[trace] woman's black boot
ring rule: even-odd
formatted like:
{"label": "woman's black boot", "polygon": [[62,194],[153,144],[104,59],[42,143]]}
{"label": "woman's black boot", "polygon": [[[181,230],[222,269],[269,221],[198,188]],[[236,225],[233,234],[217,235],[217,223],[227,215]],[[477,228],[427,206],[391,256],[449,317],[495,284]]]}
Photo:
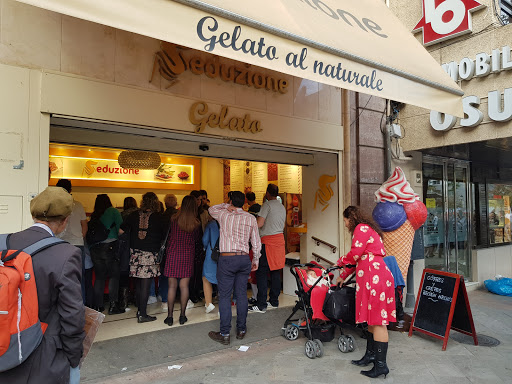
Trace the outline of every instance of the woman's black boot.
{"label": "woman's black boot", "polygon": [[374,341],[375,353],[375,357],[374,366],[371,370],[367,371],[361,371],[361,374],[371,378],[376,378],[383,374],[385,378],[389,372],[389,369],[386,362],[386,358],[388,346],[388,342],[382,342]]}
{"label": "woman's black boot", "polygon": [[372,333],[368,332],[367,339],[367,343],[365,355],[359,360],[352,360],[351,363],[358,366],[366,366],[375,361],[374,339]]}
{"label": "woman's black boot", "polygon": [[115,301],[111,301],[110,304],[110,306],[108,312],[109,315],[120,314],[125,312],[125,310],[123,308],[122,310],[120,309]]}
{"label": "woman's black boot", "polygon": [[128,306],[128,288],[126,287],[124,287],[120,289],[119,306],[120,309],[126,309]]}

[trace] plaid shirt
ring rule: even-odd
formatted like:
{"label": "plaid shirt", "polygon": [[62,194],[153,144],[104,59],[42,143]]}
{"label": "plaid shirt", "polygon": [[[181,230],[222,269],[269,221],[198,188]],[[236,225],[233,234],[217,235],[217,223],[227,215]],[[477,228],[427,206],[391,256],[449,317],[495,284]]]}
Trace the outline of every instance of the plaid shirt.
{"label": "plaid shirt", "polygon": [[260,257],[261,243],[257,223],[255,218],[252,214],[245,212],[241,207],[232,212],[228,211],[229,204],[219,204],[209,208],[209,212],[212,217],[220,223],[220,237],[219,246],[220,252],[243,252],[249,255],[249,240],[251,244],[254,256],[253,260],[257,263]]}

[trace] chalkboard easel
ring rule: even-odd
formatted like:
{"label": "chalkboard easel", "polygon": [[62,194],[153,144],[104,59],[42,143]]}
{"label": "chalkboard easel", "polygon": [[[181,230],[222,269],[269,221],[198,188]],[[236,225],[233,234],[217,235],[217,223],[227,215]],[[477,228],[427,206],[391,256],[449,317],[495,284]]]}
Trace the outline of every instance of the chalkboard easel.
{"label": "chalkboard easel", "polygon": [[472,336],[474,340],[474,344],[478,346],[478,342],[463,276],[451,273],[430,269],[424,269],[409,332],[409,337],[411,337],[414,330],[418,331],[433,337],[444,340],[442,350],[445,351],[451,329]]}

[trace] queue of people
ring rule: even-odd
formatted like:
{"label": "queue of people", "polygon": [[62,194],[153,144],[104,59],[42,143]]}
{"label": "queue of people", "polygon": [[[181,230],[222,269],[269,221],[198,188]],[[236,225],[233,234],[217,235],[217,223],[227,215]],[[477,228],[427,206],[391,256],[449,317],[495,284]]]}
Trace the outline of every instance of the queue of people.
{"label": "queue of people", "polygon": [[[206,314],[214,310],[213,298],[214,286],[217,287],[220,322],[219,331],[212,331],[207,335],[214,341],[228,346],[231,337],[232,301],[236,302],[236,339],[243,339],[247,332],[247,311],[263,313],[269,308],[278,307],[281,288],[281,274],[285,260],[284,230],[286,218],[285,207],[277,200],[278,186],[268,184],[264,203],[258,208],[253,193],[230,192],[228,202],[209,207],[206,191],[195,191],[184,197],[179,210],[175,195],[165,196],[165,211],[155,193],[144,193],[139,209],[134,198],[125,198],[123,213],[113,207],[107,194],[98,194],[90,221],[101,222],[105,230],[105,239],[86,245],[83,240],[89,230],[82,205],[71,197],[71,183],[67,180],[60,180],[57,187],[49,187],[30,202],[34,225],[27,230],[11,235],[10,242],[20,249],[41,238],[59,236],[70,243],[56,244],[49,264],[42,257],[34,258],[34,271],[37,281],[40,320],[50,324],[46,334],[58,335],[62,348],[44,337],[42,344],[19,366],[0,373],[0,378],[12,382],[44,382],[43,377],[54,383],[78,383],[80,375],[78,367],[84,335],[84,303],[104,312],[104,283],[109,280],[109,315],[121,314],[126,310],[129,279],[135,282],[136,319],[140,323],[155,321],[156,317],[148,314],[147,307],[152,283],[159,277],[159,292],[167,310],[166,325],[173,326],[174,305],[179,293],[180,310],[179,325],[188,322],[186,311],[190,300],[200,300],[203,292]],[[350,206],[343,213],[345,225],[353,236],[352,249],[338,260],[338,265],[356,265],[356,323],[367,323],[369,332],[365,354],[361,359],[351,361],[355,366],[366,366],[373,363],[373,368],[360,373],[371,378],[389,374],[386,359],[388,344],[387,324],[396,321],[395,296],[393,276],[382,259],[385,255],[380,228],[357,208]],[[119,236],[127,237],[129,266],[123,274],[119,243]],[[251,272],[256,272],[256,300],[247,300],[247,287]],[[342,281],[352,270],[346,267],[338,282]],[[94,269],[95,280],[92,285],[91,264]],[[249,200],[249,213],[242,208]],[[268,276],[270,276],[270,291],[267,297]],[[62,281],[47,281],[51,277]]]}

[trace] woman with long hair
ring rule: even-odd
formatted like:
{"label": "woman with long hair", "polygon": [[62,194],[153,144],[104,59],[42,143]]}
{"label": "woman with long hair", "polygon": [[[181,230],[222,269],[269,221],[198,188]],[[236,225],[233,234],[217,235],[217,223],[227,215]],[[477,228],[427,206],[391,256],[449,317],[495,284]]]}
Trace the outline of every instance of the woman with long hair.
{"label": "woman with long hair", "polygon": [[123,210],[121,213],[123,220],[124,221],[130,214],[138,209],[137,203],[134,197],[129,196],[124,199],[123,204]]}
{"label": "woman with long hair", "polygon": [[[130,244],[129,233],[125,232],[118,237],[119,242],[118,253],[120,261],[120,272],[119,295],[119,308],[124,309],[128,308],[128,303],[130,300],[134,303],[134,292],[130,290],[129,264],[130,256],[130,250],[129,246]],[[137,202],[134,197],[129,196],[124,198],[123,205],[123,210],[121,214],[124,223],[130,214],[138,210]]]}
{"label": "woman with long hair", "polygon": [[160,210],[158,196],[152,192],[148,192],[143,195],[140,208],[139,210],[131,213],[121,227],[121,233],[125,231],[130,233],[130,277],[136,278],[136,302],[138,307],[137,316],[138,323],[150,322],[156,320],[156,317],[147,314],[147,303],[149,295],[151,283],[154,277],[160,276],[160,268],[157,262],[158,254],[161,244],[165,236],[166,227]]}
{"label": "woman with long hair", "polygon": [[194,259],[197,249],[202,249],[201,239],[202,235],[201,223],[197,216],[197,201],[194,196],[184,196],[180,210],[172,217],[168,237],[164,275],[169,278],[168,303],[168,316],[164,321],[168,326],[172,326],[173,322],[173,311],[177,288],[179,283],[180,293],[181,312],[178,323],[183,324],[188,320],[185,314],[187,304],[189,297],[189,282],[194,270]]}
{"label": "woman with long hair", "polygon": [[[373,220],[362,213],[358,207],[350,206],[344,210],[343,215],[346,228],[353,234],[351,251],[340,258],[336,264],[342,266],[347,264],[356,266],[356,323],[367,323],[369,332],[367,339],[367,346],[365,355],[359,360],[353,360],[352,364],[359,366],[366,366],[373,362],[373,369],[360,373],[373,379],[381,375],[386,376],[389,372],[386,360],[388,345],[388,336],[387,325],[391,322],[396,322],[394,279],[383,259],[386,255],[381,237],[382,233],[379,227]],[[342,282],[347,276],[353,272],[353,268],[346,268],[338,279],[338,283]]]}
{"label": "woman with long hair", "polygon": [[96,244],[89,244],[90,253],[94,266],[95,273],[94,292],[94,307],[101,312],[104,310],[103,297],[106,278],[109,279],[109,298],[110,304],[108,314],[116,314],[123,313],[124,309],[119,308],[118,303],[118,298],[120,271],[119,261],[117,257],[117,249],[116,244],[118,237],[118,232],[122,222],[121,215],[117,209],[113,207],[110,199],[107,194],[100,194],[96,196],[94,210],[91,216],[91,221],[100,220],[108,231],[108,236],[106,240]]}

